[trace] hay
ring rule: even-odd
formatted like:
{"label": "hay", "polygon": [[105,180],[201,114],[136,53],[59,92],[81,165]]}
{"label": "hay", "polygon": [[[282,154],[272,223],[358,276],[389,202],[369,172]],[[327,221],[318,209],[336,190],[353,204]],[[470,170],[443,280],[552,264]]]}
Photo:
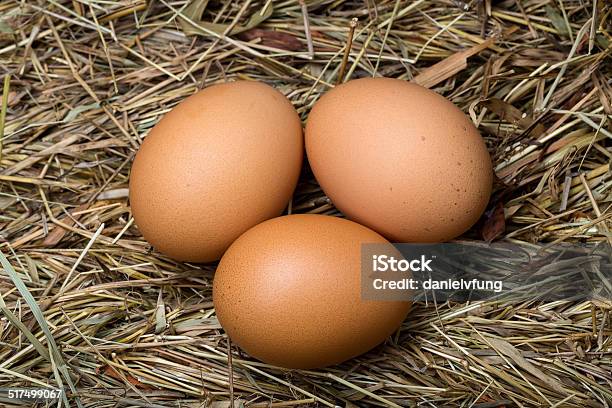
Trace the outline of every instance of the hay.
{"label": "hay", "polygon": [[[273,84],[290,98],[304,119],[313,103],[335,82],[373,74],[425,82],[457,104],[478,124],[493,155],[498,180],[487,217],[468,236],[536,243],[612,241],[609,230],[612,91],[610,4],[603,0],[408,1],[284,1],[198,2],[203,15],[184,1],[4,0],[0,5],[0,75],[10,75],[10,90],[4,96],[0,173],[0,249],[7,257],[0,274],[0,386],[62,385],[72,406],[94,407],[307,406],[454,406],[479,407],[530,406],[605,407],[612,403],[612,300],[580,301],[417,305],[398,333],[377,349],[342,365],[318,371],[284,371],[256,361],[230,346],[216,319],[211,300],[212,267],[177,263],[150,249],[133,224],[126,198],[130,160],[145,134],[165,112],[201,87],[232,79],[260,80]],[[292,211],[339,215],[319,189],[309,172],[305,172],[290,207]]]}

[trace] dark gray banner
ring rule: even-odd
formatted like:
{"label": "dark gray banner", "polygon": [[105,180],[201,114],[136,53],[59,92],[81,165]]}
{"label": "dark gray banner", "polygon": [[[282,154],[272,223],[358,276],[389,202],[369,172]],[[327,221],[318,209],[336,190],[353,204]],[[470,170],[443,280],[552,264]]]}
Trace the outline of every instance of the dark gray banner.
{"label": "dark gray banner", "polygon": [[573,300],[612,299],[612,250],[607,242],[585,245],[557,245],[549,247],[541,245],[506,243],[463,242],[459,243],[425,244],[362,244],[362,296],[365,300],[454,301],[461,302],[490,299],[509,300]]}

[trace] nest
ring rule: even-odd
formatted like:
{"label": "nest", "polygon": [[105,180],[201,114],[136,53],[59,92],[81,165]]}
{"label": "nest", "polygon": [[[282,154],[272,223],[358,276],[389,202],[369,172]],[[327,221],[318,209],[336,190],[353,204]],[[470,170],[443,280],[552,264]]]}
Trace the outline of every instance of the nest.
{"label": "nest", "polygon": [[[604,0],[404,1],[228,1],[62,0],[32,1],[4,0],[0,5],[0,72],[5,78],[0,126],[0,245],[2,265],[0,272],[0,387],[65,387],[65,402],[81,407],[286,407],[445,406],[496,407],[523,406],[606,407],[612,403],[612,301],[608,298],[547,302],[536,298],[519,302],[482,301],[417,304],[399,331],[375,350],[340,365],[317,371],[284,370],[258,362],[231,345],[216,319],[210,295],[214,266],[179,264],[152,250],[133,223],[127,198],[130,163],[147,131],[172,107],[204,86],[236,79],[265,81],[285,93],[304,119],[319,96],[339,82],[363,76],[386,76],[416,81],[444,95],[467,113],[482,132],[493,158],[497,179],[489,209],[468,238],[533,244],[584,243],[610,244],[612,79],[610,4]],[[339,215],[306,168],[290,207],[292,212]]]}

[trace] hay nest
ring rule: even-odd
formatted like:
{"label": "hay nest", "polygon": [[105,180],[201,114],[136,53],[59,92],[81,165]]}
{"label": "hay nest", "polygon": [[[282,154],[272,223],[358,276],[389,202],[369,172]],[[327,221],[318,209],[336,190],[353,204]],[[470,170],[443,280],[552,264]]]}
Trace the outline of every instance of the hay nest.
{"label": "hay nest", "polygon": [[[459,406],[482,407],[527,406],[607,407],[612,403],[612,302],[605,298],[583,301],[476,302],[417,305],[398,333],[376,349],[341,365],[318,371],[283,370],[260,363],[231,346],[216,320],[210,296],[214,267],[177,263],[152,250],[133,224],[126,196],[131,158],[147,132],[174,104],[207,85],[234,79],[258,80],[273,84],[290,98],[303,118],[322,93],[343,79],[376,75],[415,80],[443,94],[469,114],[484,136],[492,154],[498,178],[489,211],[469,236],[480,239],[536,243],[555,242],[603,242],[609,240],[612,89],[610,3],[603,0],[370,1],[316,0],[303,3],[294,1],[46,0],[32,1],[4,0],[0,5],[0,70],[6,76],[2,104],[0,176],[0,249],[5,256],[0,274],[0,386],[39,387],[46,383],[64,387],[71,406],[95,407],[364,406]],[[339,215],[306,170],[291,205],[292,211]]]}

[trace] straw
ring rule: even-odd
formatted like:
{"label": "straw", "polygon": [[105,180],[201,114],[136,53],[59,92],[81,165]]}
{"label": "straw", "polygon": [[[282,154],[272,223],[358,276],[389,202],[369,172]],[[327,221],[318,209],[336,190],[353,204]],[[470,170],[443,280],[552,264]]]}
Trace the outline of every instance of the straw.
{"label": "straw", "polygon": [[[229,340],[217,321],[212,301],[213,266],[175,262],[149,246],[136,226],[128,202],[129,173],[133,157],[146,135],[165,113],[199,89],[228,80],[266,81],[287,95],[305,122],[312,105],[335,84],[362,77],[384,76],[416,81],[447,97],[477,124],[491,154],[497,177],[487,215],[461,239],[483,240],[483,231],[494,240],[541,246],[559,243],[611,245],[611,193],[612,7],[606,0],[523,0],[494,2],[371,0],[302,1],[108,0],[103,1],[53,0],[48,2],[0,1],[0,75],[5,78],[0,115],[0,252],[0,348],[0,387],[65,387],[63,406],[103,407],[357,407],[422,406],[507,407],[511,406],[604,407],[612,405],[612,301],[600,295],[588,301],[543,301],[540,293],[520,302],[498,301],[416,304],[397,334],[374,350],[337,366],[316,370],[286,370],[257,361]],[[290,212],[340,215],[306,168],[292,199]]]}

